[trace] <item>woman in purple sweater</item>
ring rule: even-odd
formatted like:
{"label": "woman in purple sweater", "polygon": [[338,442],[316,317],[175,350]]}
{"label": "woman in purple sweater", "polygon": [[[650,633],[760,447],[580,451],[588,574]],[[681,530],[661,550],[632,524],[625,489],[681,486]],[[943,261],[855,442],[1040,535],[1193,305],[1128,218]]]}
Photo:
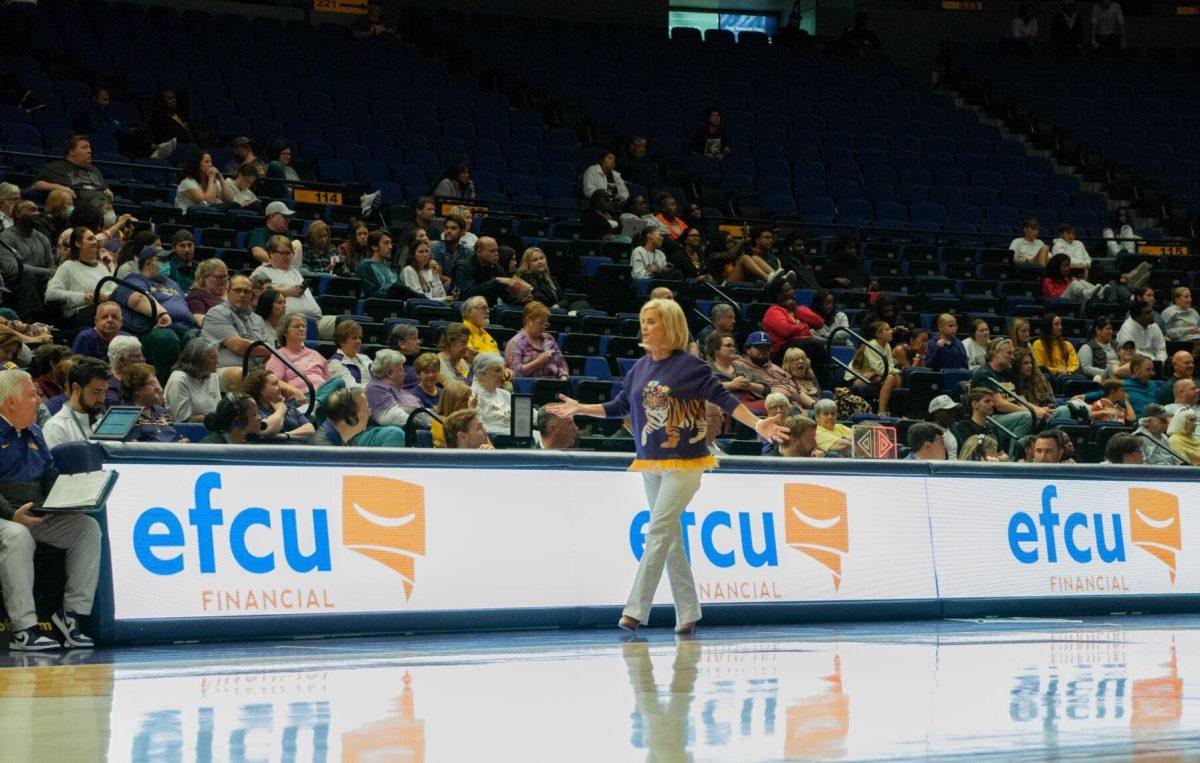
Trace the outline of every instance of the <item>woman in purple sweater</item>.
{"label": "woman in purple sweater", "polygon": [[653,299],[640,310],[642,345],[647,352],[625,376],[621,394],[607,404],[584,404],[562,395],[562,402],[546,408],[559,417],[582,415],[603,418],[629,418],[638,454],[630,469],[642,472],[651,513],[642,559],[619,627],[632,632],[648,618],[654,593],[665,565],[676,606],[677,634],[692,634],[701,613],[694,581],[685,552],[679,518],[699,487],[702,471],[718,466],[707,445],[706,402],[711,402],[770,442],[787,440],[787,428],[777,425],[777,417],[760,419],[726,391],[706,364],[687,353],[688,331],[683,311],[674,300]]}

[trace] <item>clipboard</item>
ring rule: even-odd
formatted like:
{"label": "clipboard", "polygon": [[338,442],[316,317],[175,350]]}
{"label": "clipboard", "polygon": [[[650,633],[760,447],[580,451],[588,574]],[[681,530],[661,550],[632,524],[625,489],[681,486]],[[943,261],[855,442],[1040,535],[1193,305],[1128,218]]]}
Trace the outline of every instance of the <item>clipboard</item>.
{"label": "clipboard", "polygon": [[35,507],[36,511],[50,514],[83,512],[90,513],[103,510],[105,503],[117,481],[120,473],[113,471],[95,471],[60,475],[42,505]]}

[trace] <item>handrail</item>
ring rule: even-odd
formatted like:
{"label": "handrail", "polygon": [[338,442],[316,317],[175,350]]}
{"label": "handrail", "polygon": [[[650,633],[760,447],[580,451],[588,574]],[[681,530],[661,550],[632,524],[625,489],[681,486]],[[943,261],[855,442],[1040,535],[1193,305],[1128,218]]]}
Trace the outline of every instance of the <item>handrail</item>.
{"label": "handrail", "polygon": [[[123,162],[107,159],[93,159],[93,164],[104,164],[114,166],[120,166],[157,172],[182,172],[182,169],[171,165],[164,166],[158,165],[151,165],[132,162]],[[62,159],[62,155],[54,155],[42,153],[36,153],[0,148],[0,154],[21,157],[42,159],[53,161]]]}
{"label": "handrail", "polygon": [[[963,230],[915,230],[911,228],[884,227],[871,223],[820,222],[804,221],[799,217],[754,217],[721,215],[705,218],[711,222],[749,228],[758,224],[767,224],[780,229],[825,228],[837,230],[864,230],[869,233],[911,237],[915,235],[934,236],[940,245],[949,236],[954,236],[955,240],[973,239],[1002,241],[1004,245],[996,248],[1008,248],[1007,242],[1012,240],[1013,233],[986,233],[981,230],[970,232]],[[1128,239],[1117,236],[1107,239],[1100,235],[1078,237],[1090,241],[1140,241],[1156,245],[1160,240],[1166,244],[1190,244],[1194,239],[1189,236],[1164,236],[1151,242],[1136,235]],[[1111,227],[1102,222],[1099,227]]]}
{"label": "handrail", "polygon": [[1147,433],[1135,430],[1134,434],[1150,442],[1156,447],[1166,451],[1172,456],[1180,461],[1180,465],[1191,466],[1190,460],[1184,457],[1168,445],[1164,445],[1156,440]]}
{"label": "handrail", "polygon": [[719,288],[711,281],[700,281],[715,292],[722,299],[726,301],[738,309],[740,314],[743,310],[743,306]]}
{"label": "handrail", "polygon": [[999,422],[995,416],[989,415],[986,418],[992,425],[1001,431],[1012,440],[1015,441],[1019,439],[1014,431],[1011,430]]}
{"label": "handrail", "polygon": [[250,363],[254,350],[258,347],[265,347],[269,353],[282,362],[299,377],[303,380],[309,391],[307,408],[304,414],[306,418],[311,417],[316,405],[316,390],[312,382],[302,371],[267,342],[263,340],[257,340],[248,346],[244,355],[242,365],[243,379],[249,372]]}
{"label": "handrail", "polygon": [[[135,162],[125,162],[109,159],[93,159],[93,164],[121,167],[126,167],[134,169],[165,174],[170,173],[177,175],[183,172],[182,168],[171,165],[153,165]],[[363,184],[359,183],[344,184],[322,181],[292,180],[285,178],[269,178],[270,181],[298,187],[311,187],[319,189],[349,189]],[[0,155],[41,159],[49,161],[60,160],[62,156],[0,148]]]}
{"label": "handrail", "polygon": [[860,381],[869,385],[874,383],[854,370],[849,364],[844,363],[836,357],[832,351],[835,337],[840,333],[845,332],[883,360],[883,378],[887,376],[890,370],[890,358],[884,353],[856,332],[846,326],[838,326],[832,330],[826,340],[826,352],[830,361],[840,366]]}
{"label": "handrail", "polygon": [[[992,387],[995,391],[1005,395],[1011,398],[1024,407],[1030,415],[1034,424],[1036,424],[1038,420],[1031,404],[1022,397],[1011,390],[1009,390],[995,380],[989,377],[984,377],[982,381]],[[1015,441],[1017,439],[1015,433],[1000,424],[995,416],[992,415],[987,417],[989,421]]]}
{"label": "handrail", "polygon": [[418,414],[424,413],[436,422],[444,426],[444,420],[433,410],[425,406],[421,406],[411,411],[404,426],[405,444],[410,447],[415,443],[416,418]]}
{"label": "handrail", "polygon": [[156,327],[159,314],[157,307],[157,301],[149,293],[137,286],[129,283],[123,279],[118,278],[114,275],[109,275],[104,277],[97,282],[93,292],[93,308],[98,307],[101,303],[101,288],[107,282],[114,282],[130,290],[140,294],[147,298],[151,309],[150,322],[151,330]]}

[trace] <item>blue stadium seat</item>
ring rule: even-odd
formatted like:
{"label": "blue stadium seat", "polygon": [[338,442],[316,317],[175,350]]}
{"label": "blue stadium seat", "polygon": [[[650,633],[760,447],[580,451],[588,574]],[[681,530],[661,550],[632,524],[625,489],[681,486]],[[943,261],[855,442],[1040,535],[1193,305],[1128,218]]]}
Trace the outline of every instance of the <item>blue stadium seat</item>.
{"label": "blue stadium seat", "polygon": [[939,226],[945,226],[949,221],[949,217],[944,207],[940,204],[928,203],[919,203],[911,206],[910,211],[914,223],[928,223]]}
{"label": "blue stadium seat", "polygon": [[[781,217],[794,217],[800,213],[797,207],[795,199],[789,195],[774,194],[772,195],[765,195],[761,198],[764,209],[774,216]],[[832,207],[832,201],[829,206]]]}
{"label": "blue stadium seat", "polygon": [[806,197],[800,201],[800,210],[802,215],[807,216],[811,215],[828,217],[833,218],[836,214],[836,208],[832,199],[821,197]]}
{"label": "blue stadium seat", "polygon": [[880,220],[890,220],[904,222],[909,221],[908,209],[905,205],[895,201],[881,201],[875,203],[875,217]]}
{"label": "blue stadium seat", "polygon": [[355,178],[354,168],[349,161],[342,159],[330,159],[317,160],[317,172],[319,177],[327,182],[346,183],[354,182]]}

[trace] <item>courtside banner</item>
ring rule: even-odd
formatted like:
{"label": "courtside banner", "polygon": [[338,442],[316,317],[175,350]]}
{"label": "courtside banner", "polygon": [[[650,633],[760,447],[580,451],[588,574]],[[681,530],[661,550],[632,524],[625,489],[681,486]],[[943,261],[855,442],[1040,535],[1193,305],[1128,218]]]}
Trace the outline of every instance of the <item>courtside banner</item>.
{"label": "courtside banner", "polygon": [[568,606],[576,603],[569,514],[562,502],[548,500],[565,494],[568,471],[391,469],[321,466],[227,466],[122,464],[122,478],[107,504],[116,620],[131,619],[358,613]]}
{"label": "courtside banner", "polygon": [[[701,604],[936,599],[923,478],[713,472],[703,475],[700,488],[681,518],[684,539]],[[579,564],[579,595],[583,604],[624,603],[644,548],[649,512],[640,475],[573,471],[568,482]],[[654,603],[671,603],[668,577],[663,575]]]}
{"label": "courtside banner", "polygon": [[1200,589],[1200,485],[1182,482],[1148,482],[1064,479],[1052,480],[937,477],[928,480],[930,517],[941,598],[1070,597],[1194,593]]}
{"label": "courtside banner", "polygon": [[[343,466],[225,466],[124,464],[107,511],[116,620],[606,606],[624,604],[642,553],[650,513],[639,474],[554,468],[497,470],[382,468]],[[719,473],[707,474],[681,523],[702,604],[881,600],[928,600],[936,597],[923,477],[817,476]],[[670,602],[669,586],[664,579],[655,602]]]}

